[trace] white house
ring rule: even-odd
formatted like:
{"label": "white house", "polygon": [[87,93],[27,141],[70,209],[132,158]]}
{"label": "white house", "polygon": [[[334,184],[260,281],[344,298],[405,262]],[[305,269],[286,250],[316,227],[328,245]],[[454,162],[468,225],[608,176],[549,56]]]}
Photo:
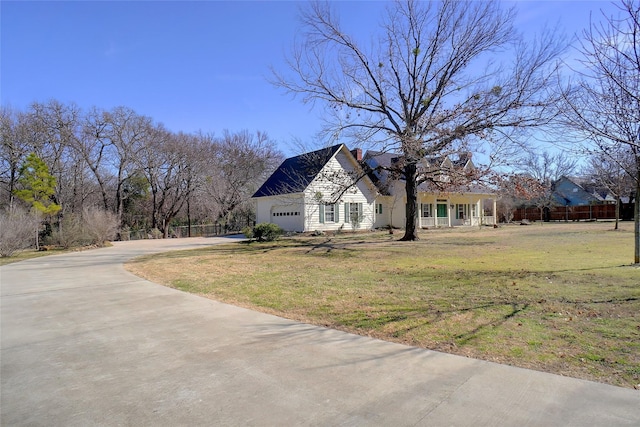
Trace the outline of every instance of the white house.
{"label": "white house", "polygon": [[[476,183],[451,178],[453,174],[459,177],[472,176],[475,169],[470,153],[464,153],[454,160],[447,156],[423,160],[422,170],[432,170],[434,180],[424,182],[418,186],[418,203],[419,213],[416,224],[420,228],[466,226],[491,225],[496,224],[496,194],[489,189]],[[406,195],[404,181],[390,176],[387,171],[400,159],[399,155],[391,153],[367,152],[363,161],[374,173],[374,180],[380,191],[376,201],[376,228],[390,226],[401,228],[405,226],[405,216]]]}
{"label": "white house", "polygon": [[[343,143],[334,146],[286,159],[255,193],[253,197],[256,202],[256,222],[272,222],[286,230],[299,232],[321,230],[325,231],[336,230],[370,229],[374,227],[375,219],[374,206],[377,190],[368,176],[363,176],[361,165]],[[346,189],[346,183],[352,183],[355,176],[363,177]]]}
{"label": "white house", "polygon": [[[328,231],[381,228],[390,226],[401,228],[405,226],[405,212],[406,198],[403,180],[393,176],[388,172],[401,156],[390,153],[368,152],[363,158],[360,150],[349,151],[343,143],[334,146],[286,159],[252,197],[256,202],[256,219],[258,223],[267,222],[275,223],[287,231]],[[495,223],[496,197],[491,191],[478,185],[452,185],[446,173],[439,173],[436,181],[449,185],[441,185],[425,182],[418,187],[419,216],[417,226],[421,228],[467,226]],[[474,169],[470,154],[464,154],[454,161],[447,157],[435,159],[424,159],[423,165],[435,171],[457,171],[468,172]]]}

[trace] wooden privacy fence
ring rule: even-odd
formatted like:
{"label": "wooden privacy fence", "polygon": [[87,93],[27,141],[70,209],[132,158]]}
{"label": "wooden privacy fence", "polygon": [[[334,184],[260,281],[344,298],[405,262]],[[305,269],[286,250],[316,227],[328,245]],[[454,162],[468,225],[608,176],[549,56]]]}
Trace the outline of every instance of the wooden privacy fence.
{"label": "wooden privacy fence", "polygon": [[[572,206],[557,206],[549,208],[544,208],[541,217],[540,208],[535,207],[519,208],[514,211],[514,215],[512,221],[530,220],[537,221],[541,220],[546,221],[578,221],[609,220],[615,219],[615,205],[611,204],[604,205]],[[620,210],[620,219],[633,219],[633,203],[630,208],[623,204]],[[631,215],[629,218],[629,211]]]}

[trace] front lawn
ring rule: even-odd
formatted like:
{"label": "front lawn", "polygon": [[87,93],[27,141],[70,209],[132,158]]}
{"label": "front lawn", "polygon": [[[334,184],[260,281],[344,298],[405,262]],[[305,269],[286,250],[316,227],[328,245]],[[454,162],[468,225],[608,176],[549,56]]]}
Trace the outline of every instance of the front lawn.
{"label": "front lawn", "polygon": [[629,265],[633,258],[632,223],[622,223],[622,230],[612,231],[613,223],[537,223],[527,226],[510,225],[497,228],[460,228],[423,231],[419,242],[398,242],[399,235],[380,232],[316,237],[300,236],[269,243],[236,243],[202,249],[161,254],[137,259],[127,265],[129,270],[152,281],[210,298],[300,321],[425,348],[628,387],[640,385],[640,268]]}

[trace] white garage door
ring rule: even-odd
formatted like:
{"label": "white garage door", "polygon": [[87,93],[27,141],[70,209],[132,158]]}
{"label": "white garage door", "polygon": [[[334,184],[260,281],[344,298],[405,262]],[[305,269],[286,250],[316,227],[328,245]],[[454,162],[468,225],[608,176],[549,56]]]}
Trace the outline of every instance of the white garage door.
{"label": "white garage door", "polygon": [[290,231],[303,231],[303,220],[301,208],[294,206],[273,206],[271,222],[276,224],[285,230]]}

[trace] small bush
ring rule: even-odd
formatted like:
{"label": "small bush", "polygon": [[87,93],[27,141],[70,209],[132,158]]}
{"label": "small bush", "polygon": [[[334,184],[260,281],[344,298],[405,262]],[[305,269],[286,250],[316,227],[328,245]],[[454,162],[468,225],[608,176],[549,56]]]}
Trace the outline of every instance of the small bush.
{"label": "small bush", "polygon": [[51,234],[45,238],[44,244],[58,246],[65,249],[81,246],[88,244],[88,236],[83,232],[82,219],[73,214],[66,214],[57,227],[52,227]]}
{"label": "small bush", "polygon": [[19,250],[28,248],[35,244],[36,235],[41,225],[41,217],[36,213],[30,213],[20,209],[14,209],[5,211],[0,213],[0,257],[9,257]]}
{"label": "small bush", "polygon": [[117,234],[119,223],[116,214],[94,207],[84,209],[81,216],[77,214],[66,214],[63,219],[58,225],[58,227],[53,229],[47,240],[48,244],[55,245],[66,249],[76,247],[91,245],[104,246],[105,241],[113,240]]}
{"label": "small bush", "polygon": [[274,241],[278,239],[285,231],[277,225],[272,223],[261,223],[256,225],[253,229],[253,238],[259,241]]}
{"label": "small bush", "polygon": [[253,228],[248,226],[246,227],[245,227],[241,230],[244,235],[247,239],[251,239],[254,237],[253,234]]}
{"label": "small bush", "polygon": [[127,226],[125,226],[121,228],[119,235],[119,240],[124,241],[129,241],[131,236],[131,232],[129,227]]}
{"label": "small bush", "polygon": [[83,211],[83,225],[85,232],[89,239],[91,244],[94,244],[98,246],[103,246],[105,242],[115,239],[117,235],[119,227],[119,221],[117,215],[111,212],[96,208],[88,208]]}

